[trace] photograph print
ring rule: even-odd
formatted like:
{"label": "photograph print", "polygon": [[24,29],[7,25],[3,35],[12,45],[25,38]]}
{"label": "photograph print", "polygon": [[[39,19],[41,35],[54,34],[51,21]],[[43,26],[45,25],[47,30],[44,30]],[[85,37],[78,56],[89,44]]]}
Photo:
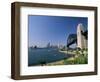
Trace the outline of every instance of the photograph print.
{"label": "photograph print", "polygon": [[88,64],[88,18],[86,17],[80,17],[62,16],[55,16],[37,15],[28,15],[28,66],[48,66],[65,65],[71,65],[84,64]]}

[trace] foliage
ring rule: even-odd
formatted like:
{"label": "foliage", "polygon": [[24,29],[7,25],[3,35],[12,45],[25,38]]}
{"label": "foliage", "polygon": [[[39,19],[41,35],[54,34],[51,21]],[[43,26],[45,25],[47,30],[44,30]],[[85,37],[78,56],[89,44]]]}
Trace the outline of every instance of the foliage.
{"label": "foliage", "polygon": [[64,59],[64,64],[87,64],[88,62],[88,58],[87,49],[82,49],[79,51],[80,50],[76,50],[76,56],[75,54],[74,58]]}

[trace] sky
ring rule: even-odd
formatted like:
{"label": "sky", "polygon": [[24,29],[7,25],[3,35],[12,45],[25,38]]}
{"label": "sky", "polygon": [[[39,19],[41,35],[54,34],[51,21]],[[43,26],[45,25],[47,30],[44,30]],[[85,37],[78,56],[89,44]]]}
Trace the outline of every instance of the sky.
{"label": "sky", "polygon": [[87,17],[75,17],[59,16],[50,16],[34,15],[29,15],[28,18],[28,40],[29,38],[28,42],[29,46],[28,44],[29,48],[30,46],[34,46],[37,45],[39,47],[44,47],[50,42],[51,45],[67,45],[67,39],[70,33],[71,34],[76,34],[77,29],[77,25],[80,23],[82,23],[84,28],[87,29],[88,19]]}

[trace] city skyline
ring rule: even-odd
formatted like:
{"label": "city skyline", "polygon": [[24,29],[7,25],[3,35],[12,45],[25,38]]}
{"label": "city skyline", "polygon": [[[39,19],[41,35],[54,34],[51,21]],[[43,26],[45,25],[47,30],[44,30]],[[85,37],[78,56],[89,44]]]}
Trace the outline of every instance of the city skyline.
{"label": "city skyline", "polygon": [[67,17],[63,16],[47,16],[33,15],[29,15],[28,18],[28,31],[29,35],[28,33],[29,43],[28,42],[29,46],[28,44],[29,48],[30,46],[34,46],[36,45],[40,47],[45,47],[49,42],[52,45],[66,45],[67,43],[67,39],[69,34],[76,34],[77,26],[80,23],[82,23],[86,30],[87,28],[88,24],[87,26],[88,21],[87,17],[69,17],[65,16]]}

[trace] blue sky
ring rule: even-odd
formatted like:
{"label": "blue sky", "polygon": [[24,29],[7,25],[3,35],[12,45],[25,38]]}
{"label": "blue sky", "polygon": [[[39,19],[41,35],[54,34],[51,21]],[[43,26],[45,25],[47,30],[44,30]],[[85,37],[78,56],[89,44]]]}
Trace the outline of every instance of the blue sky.
{"label": "blue sky", "polygon": [[33,15],[29,15],[28,18],[28,30],[29,46],[33,46],[36,45],[40,47],[45,47],[49,42],[53,45],[58,45],[58,44],[62,45],[66,45],[67,43],[67,38],[69,34],[73,34],[74,32],[76,35],[77,25],[80,23],[82,23],[86,30],[87,28],[88,19],[85,17],[72,17],[56,16],[45,16]]}

